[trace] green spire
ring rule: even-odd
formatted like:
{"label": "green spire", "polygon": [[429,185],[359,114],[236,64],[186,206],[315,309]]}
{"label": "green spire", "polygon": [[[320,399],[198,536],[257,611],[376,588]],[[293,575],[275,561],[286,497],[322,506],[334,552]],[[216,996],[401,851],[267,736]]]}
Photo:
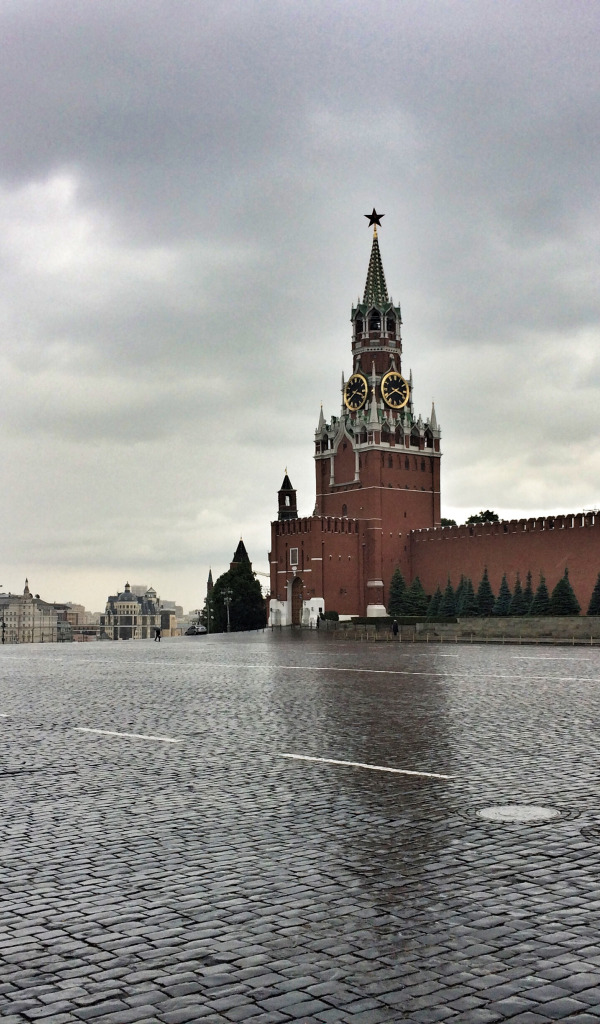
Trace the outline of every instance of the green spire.
{"label": "green spire", "polygon": [[371,253],[364,294],[363,303],[369,307],[374,305],[380,308],[389,302],[385,278],[378,241],[377,231],[377,227],[374,225],[374,233]]}

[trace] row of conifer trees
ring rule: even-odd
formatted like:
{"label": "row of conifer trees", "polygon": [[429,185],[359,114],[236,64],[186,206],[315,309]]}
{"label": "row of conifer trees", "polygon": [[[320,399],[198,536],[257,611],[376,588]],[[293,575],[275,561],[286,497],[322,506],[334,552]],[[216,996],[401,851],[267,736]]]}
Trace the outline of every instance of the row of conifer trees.
{"label": "row of conifer trees", "polygon": [[[462,576],[455,590],[449,579],[443,592],[439,586],[431,597],[427,596],[418,575],[408,586],[400,570],[396,569],[391,579],[388,612],[391,617],[410,616],[423,616],[429,619],[464,617],[516,616],[559,616],[580,614],[581,609],[570,582],[567,568],[550,595],[543,574],[534,592],[531,571],[527,573],[524,586],[517,573],[512,590],[505,573],[497,595],[493,592],[486,567],[476,591],[470,578]],[[587,615],[600,615],[600,572],[587,611]]]}

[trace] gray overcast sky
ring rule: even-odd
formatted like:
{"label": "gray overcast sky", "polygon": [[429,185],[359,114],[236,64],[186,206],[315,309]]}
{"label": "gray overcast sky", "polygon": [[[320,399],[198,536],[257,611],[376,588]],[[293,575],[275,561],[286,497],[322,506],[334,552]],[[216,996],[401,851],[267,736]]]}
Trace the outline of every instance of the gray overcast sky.
{"label": "gray overcast sky", "polygon": [[256,569],[266,571],[269,531],[286,466],[304,515],[314,509],[313,439],[321,401],[327,418],[339,412],[341,372],[350,373],[350,307],[364,287],[372,234],[363,215],[374,206],[385,213],[379,240],[389,291],[403,309],[404,371],[414,370],[415,411],[428,416],[433,398],[443,433],[442,514],[459,519],[488,506],[506,517],[600,506],[600,247],[600,4],[581,0],[401,0],[241,0],[108,0],[96,3],[50,0],[0,0],[2,129],[0,133],[0,354],[3,517],[0,538],[0,583],[18,591],[28,575],[32,590],[51,600],[75,600],[96,611],[126,582],[147,584],[190,609],[202,604],[209,565],[215,578],[227,567],[241,534]]}

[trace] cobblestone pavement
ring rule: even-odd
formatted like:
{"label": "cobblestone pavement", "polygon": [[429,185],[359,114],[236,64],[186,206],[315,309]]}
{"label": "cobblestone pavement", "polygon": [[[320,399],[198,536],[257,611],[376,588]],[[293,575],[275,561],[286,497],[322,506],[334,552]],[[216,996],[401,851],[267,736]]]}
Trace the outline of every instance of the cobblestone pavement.
{"label": "cobblestone pavement", "polygon": [[[600,951],[599,650],[342,643],[332,635],[283,632],[143,642],[7,647],[0,648],[0,734],[0,1009],[3,1024],[37,1021],[53,1024],[174,1024],[247,1021],[253,1024],[423,1022],[540,1024],[557,1020],[590,1024],[600,1023]],[[507,805],[535,805],[561,814],[533,824],[489,821],[477,812]]]}

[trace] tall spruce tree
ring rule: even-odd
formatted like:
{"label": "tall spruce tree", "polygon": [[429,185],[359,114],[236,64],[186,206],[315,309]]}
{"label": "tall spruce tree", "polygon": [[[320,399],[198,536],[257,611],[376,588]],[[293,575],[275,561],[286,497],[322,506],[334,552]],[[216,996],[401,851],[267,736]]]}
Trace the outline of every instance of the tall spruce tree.
{"label": "tall spruce tree", "polygon": [[260,584],[248,560],[234,565],[228,571],[218,578],[214,585],[211,598],[213,621],[212,628],[213,632],[225,632],[227,628],[227,607],[226,596],[230,596],[229,618],[232,631],[251,630],[262,628],[266,625],[266,606],[263,598]]}
{"label": "tall spruce tree", "polygon": [[416,576],[407,589],[405,602],[406,606],[406,614],[413,616],[425,616],[427,611],[428,603],[426,594],[419,577],[420,576]]}
{"label": "tall spruce tree", "polygon": [[513,595],[510,604],[508,612],[508,616],[523,616],[527,614],[528,609],[528,605],[526,601],[521,583],[519,574],[517,573]]}
{"label": "tall spruce tree", "polygon": [[451,618],[456,615],[456,608],[455,595],[449,576],[448,578],[447,584],[443,594],[438,613],[440,617],[446,617]]}
{"label": "tall spruce tree", "polygon": [[553,590],[549,604],[549,614],[558,616],[579,615],[581,609],[569,579],[568,568],[565,568],[564,575],[557,583]]}
{"label": "tall spruce tree", "polygon": [[591,596],[587,612],[587,616],[596,616],[600,615],[600,572],[599,574],[594,589]]}
{"label": "tall spruce tree", "polygon": [[547,616],[549,613],[549,604],[550,600],[548,591],[544,576],[540,574],[540,580],[532,602],[529,614],[532,616]]}
{"label": "tall spruce tree", "polygon": [[455,604],[455,612],[458,616],[460,608],[462,604],[463,593],[465,584],[465,578],[464,574],[461,574],[459,582],[454,594]]}
{"label": "tall spruce tree", "polygon": [[392,576],[390,583],[388,610],[388,614],[393,617],[397,617],[406,614],[406,603],[407,589],[405,580],[403,574],[397,567]]}
{"label": "tall spruce tree", "polygon": [[506,574],[503,574],[499,592],[494,605],[493,612],[493,616],[507,616],[509,611],[512,597],[509,586],[507,581]]}
{"label": "tall spruce tree", "polygon": [[479,616],[488,617],[493,614],[495,599],[489,580],[487,567],[485,567],[482,578],[479,584],[477,594],[478,612]]}
{"label": "tall spruce tree", "polygon": [[525,586],[523,590],[523,597],[526,608],[526,615],[530,614],[531,606],[534,598],[534,594],[532,586],[532,574],[530,570],[527,573]]}
{"label": "tall spruce tree", "polygon": [[478,614],[478,605],[477,598],[475,594],[473,584],[470,578],[465,577],[461,597],[460,605],[457,609],[457,615],[464,618],[471,617],[476,617]]}
{"label": "tall spruce tree", "polygon": [[438,617],[439,613],[439,608],[442,602],[443,596],[439,584],[430,600],[427,610],[427,614],[426,616],[428,620],[432,620]]}

